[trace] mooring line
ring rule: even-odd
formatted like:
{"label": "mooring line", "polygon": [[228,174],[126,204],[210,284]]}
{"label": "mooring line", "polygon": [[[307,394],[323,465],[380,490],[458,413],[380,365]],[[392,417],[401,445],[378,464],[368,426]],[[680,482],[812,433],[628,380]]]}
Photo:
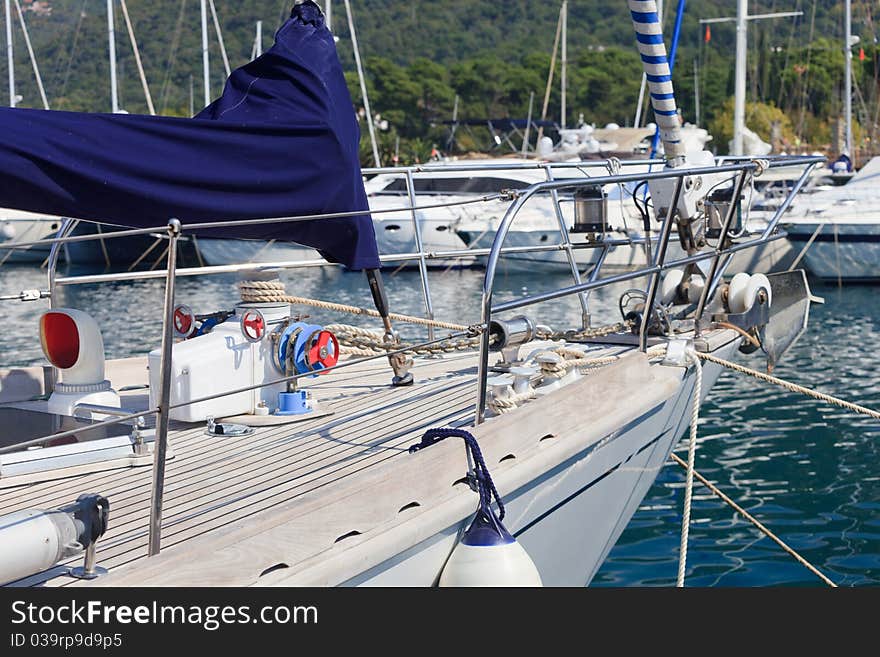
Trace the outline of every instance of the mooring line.
{"label": "mooring line", "polygon": [[691,425],[689,436],[688,459],[685,465],[686,473],[686,483],[680,542],[680,552],[676,586],[680,589],[684,587],[691,513],[694,469],[700,405],[702,394],[703,373],[701,364],[694,350],[689,350],[687,359],[693,363],[695,374],[695,383],[693,393]]}
{"label": "mooring line", "polygon": [[[764,534],[779,545],[785,551],[792,556],[806,568],[818,577],[826,584],[831,587],[838,587],[835,583],[777,536],[768,528],[724,493],[697,471],[693,470],[693,475],[714,494],[744,517]],[[683,468],[688,470],[688,463],[672,452],[670,458]]]}
{"label": "mooring line", "polygon": [[842,408],[880,420],[880,412],[851,402],[792,383],[771,375],[724,360],[710,354],[697,352],[697,356],[706,361],[712,362],[730,369],[782,387],[790,391],[799,393]]}

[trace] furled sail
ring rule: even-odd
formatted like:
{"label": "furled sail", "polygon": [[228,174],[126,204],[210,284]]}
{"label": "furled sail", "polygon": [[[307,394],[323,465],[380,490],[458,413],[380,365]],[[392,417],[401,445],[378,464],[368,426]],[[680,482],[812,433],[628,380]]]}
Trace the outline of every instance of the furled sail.
{"label": "furled sail", "polygon": [[365,211],[351,218],[227,227],[204,233],[213,236],[289,240],[318,249],[328,260],[356,269],[379,268],[378,253],[359,163],[359,130],[334,43],[318,6],[309,0],[294,7],[290,18],[277,32],[274,45],[257,59],[231,73],[222,96],[193,119],[131,115],[94,114],[21,109],[0,109],[0,206],[133,227],[164,226],[172,216],[188,223]]}

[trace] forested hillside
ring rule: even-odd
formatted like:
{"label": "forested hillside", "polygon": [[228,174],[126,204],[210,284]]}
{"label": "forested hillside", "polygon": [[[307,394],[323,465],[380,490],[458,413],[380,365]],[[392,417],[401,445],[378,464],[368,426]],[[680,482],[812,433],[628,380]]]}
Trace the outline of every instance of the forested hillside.
{"label": "forested hillside", "polygon": [[[401,161],[425,158],[433,146],[444,147],[447,129],[440,122],[450,118],[458,95],[460,117],[525,117],[531,93],[540,114],[560,5],[559,0],[351,0],[373,108],[389,124],[380,135],[386,162],[399,140]],[[768,140],[771,122],[778,121],[787,147],[803,142],[821,146],[831,143],[832,129],[841,112],[843,3],[826,0],[751,1],[751,13],[800,10],[804,16],[753,22],[750,27],[749,78],[749,124]],[[569,0],[568,125],[578,122],[633,124],[640,79],[640,67],[625,0]],[[106,1],[102,0],[23,0],[24,15],[52,109],[108,111],[110,104]],[[199,0],[126,0],[158,112],[187,116],[192,92],[194,108],[199,110],[203,100]],[[685,13],[674,80],[685,120],[706,125],[715,135],[715,147],[724,152],[729,135],[733,78],[733,23],[714,24],[708,36],[698,20],[734,14],[734,0],[691,0]],[[253,52],[256,20],[263,20],[265,48],[271,44],[273,31],[289,13],[290,0],[214,0],[232,68],[245,63]],[[878,54],[870,2],[853,1],[854,31],[863,38],[855,50],[857,136],[866,144],[877,122]],[[117,0],[116,33],[122,107],[131,112],[147,112],[120,6]],[[37,107],[40,101],[20,25],[13,7],[17,90],[24,106]],[[360,98],[343,2],[334,2],[332,19],[356,104]],[[220,94],[225,75],[218,40],[211,29],[212,95]],[[559,122],[560,98],[558,76],[550,99],[549,118]],[[460,148],[486,146],[477,132],[472,137],[461,132]],[[671,34],[676,2],[667,0],[667,34]],[[6,57],[0,58],[0,79],[6,80]]]}

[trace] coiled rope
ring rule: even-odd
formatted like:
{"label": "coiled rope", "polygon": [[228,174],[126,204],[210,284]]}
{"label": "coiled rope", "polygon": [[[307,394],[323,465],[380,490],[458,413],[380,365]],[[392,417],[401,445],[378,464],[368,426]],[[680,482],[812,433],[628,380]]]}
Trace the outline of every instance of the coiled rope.
{"label": "coiled rope", "polygon": [[487,405],[491,410],[500,415],[511,412],[516,409],[522,404],[536,397],[537,393],[532,389],[523,393],[511,395],[507,397],[493,397],[487,401]]}
{"label": "coiled rope", "polygon": [[694,385],[688,454],[684,505],[680,543],[680,552],[676,586],[680,589],[684,587],[686,564],[691,513],[695,455],[697,440],[697,432],[702,391],[702,366],[695,350],[691,349],[687,351],[688,359],[695,367],[695,385]]}
{"label": "coiled rope", "polygon": [[705,353],[696,353],[698,357],[706,361],[714,363],[730,369],[779,386],[793,392],[799,393],[824,402],[861,414],[866,415],[875,419],[880,419],[880,412],[841,399],[779,378]]}
{"label": "coiled rope", "polygon": [[[558,358],[538,360],[542,375],[553,378],[563,378],[570,370],[575,369],[582,371],[602,367],[620,360],[621,355],[615,355],[592,358],[587,357],[586,353],[578,350],[566,347],[561,347],[554,349],[540,352],[535,355],[536,360],[546,355],[558,356]],[[649,359],[665,356],[667,349],[665,343],[648,348],[646,354]]]}

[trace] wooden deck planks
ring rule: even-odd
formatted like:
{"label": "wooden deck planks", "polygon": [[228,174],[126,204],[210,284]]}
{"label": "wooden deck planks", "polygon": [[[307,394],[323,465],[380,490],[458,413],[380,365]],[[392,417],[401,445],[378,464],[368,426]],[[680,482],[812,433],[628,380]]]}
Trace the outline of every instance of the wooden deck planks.
{"label": "wooden deck planks", "polygon": [[[417,383],[411,388],[394,389],[388,385],[391,373],[384,359],[356,365],[332,375],[309,381],[306,385],[333,415],[295,424],[261,427],[251,436],[219,440],[204,433],[204,426],[174,425],[169,440],[176,457],[168,462],[163,510],[163,549],[218,531],[257,512],[294,504],[296,499],[363,473],[400,455],[431,426],[470,425],[473,421],[476,373],[476,354],[472,352],[433,359],[418,359],[413,370]],[[152,471],[151,467],[118,469],[0,490],[0,515],[27,508],[54,508],[73,501],[81,492],[100,492],[111,500],[111,527],[98,546],[98,562],[111,570],[146,557]],[[78,581],[63,576],[48,580],[47,585],[76,585]],[[621,351],[613,346],[608,353]]]}
{"label": "wooden deck planks", "polygon": [[[299,423],[259,428],[252,436],[219,440],[204,433],[204,427],[173,427],[169,440],[176,457],[168,462],[163,514],[163,547],[175,545],[247,516],[255,508],[262,509],[285,503],[400,454],[429,427],[472,420],[476,358],[472,353],[420,360],[413,369],[418,385],[400,389],[389,388],[390,370],[384,360],[355,366],[335,377],[327,376],[308,383],[325,408],[335,410],[333,415]],[[151,467],[118,469],[0,490],[0,515],[27,508],[53,508],[70,502],[83,492],[101,492],[111,500],[111,528],[99,544],[99,562],[109,569],[145,557],[152,476]],[[69,585],[77,582],[63,576],[47,583],[51,585]]]}

